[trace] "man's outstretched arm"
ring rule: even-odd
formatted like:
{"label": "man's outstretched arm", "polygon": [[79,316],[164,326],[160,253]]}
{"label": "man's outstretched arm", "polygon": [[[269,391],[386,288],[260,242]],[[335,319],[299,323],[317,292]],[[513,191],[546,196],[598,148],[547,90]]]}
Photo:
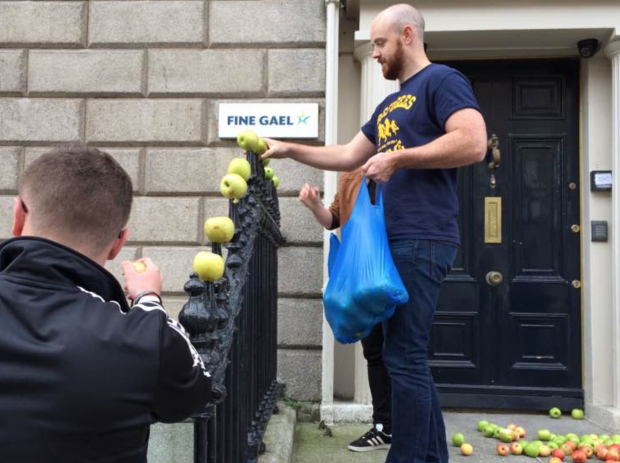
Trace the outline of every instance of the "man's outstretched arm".
{"label": "man's outstretched arm", "polygon": [[316,146],[311,146],[293,143],[279,141],[267,138],[264,138],[270,149],[262,155],[262,159],[271,158],[279,159],[288,158],[295,160],[299,162],[322,170],[341,171],[351,171],[362,165],[376,152],[374,144],[370,142],[366,136],[360,131],[348,144],[344,145]]}

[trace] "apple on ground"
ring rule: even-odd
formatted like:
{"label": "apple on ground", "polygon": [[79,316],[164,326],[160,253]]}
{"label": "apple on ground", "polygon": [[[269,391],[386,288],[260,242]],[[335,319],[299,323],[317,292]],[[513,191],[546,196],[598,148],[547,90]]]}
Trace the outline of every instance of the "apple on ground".
{"label": "apple on ground", "polygon": [[515,431],[517,427],[515,424],[511,423],[506,426],[506,428],[512,431]]}
{"label": "apple on ground", "polygon": [[541,445],[539,448],[539,456],[542,457],[548,457],[551,453],[551,451],[549,447],[545,445]]}
{"label": "apple on ground", "polygon": [[244,150],[250,152],[255,152],[258,147],[259,141],[259,137],[253,130],[247,130],[240,133],[237,137],[237,142],[239,147]]}
{"label": "apple on ground", "polygon": [[498,454],[501,456],[507,456],[510,452],[510,448],[505,443],[501,443],[497,445],[496,450],[497,454]]}
{"label": "apple on ground", "polygon": [[565,458],[565,453],[560,449],[556,449],[551,452],[551,456],[559,459],[562,460]]}
{"label": "apple on ground", "polygon": [[538,439],[542,441],[549,441],[551,438],[551,433],[549,430],[545,429],[540,429],[542,430],[538,430],[537,435],[538,435]]}
{"label": "apple on ground", "polygon": [[273,168],[269,167],[267,167],[263,170],[265,170],[265,177],[267,180],[271,180],[272,179],[274,175],[274,171]]}
{"label": "apple on ground", "polygon": [[452,444],[455,446],[459,447],[465,443],[465,438],[464,434],[460,433],[454,433],[452,437]]}
{"label": "apple on ground", "polygon": [[583,451],[579,450],[575,450],[572,454],[571,456],[573,460],[574,463],[585,463],[587,459],[587,455]]}
{"label": "apple on ground", "polygon": [[548,444],[547,445],[552,451],[556,449],[559,449],[559,445],[555,442],[554,441],[550,441],[546,443]]}
{"label": "apple on ground", "polygon": [[214,282],[222,277],[224,273],[224,261],[222,257],[216,254],[206,251],[197,252],[193,262],[193,268],[196,273],[198,273],[200,280]]}
{"label": "apple on ground", "polygon": [[514,441],[514,436],[515,436],[514,432],[507,428],[500,428],[499,431],[499,436],[498,436],[500,440],[501,441],[505,443],[509,443]]}
{"label": "apple on ground", "polygon": [[557,407],[554,407],[549,410],[549,415],[551,418],[558,419],[562,416],[562,414],[561,410]]}
{"label": "apple on ground", "polygon": [[519,438],[523,438],[526,436],[526,432],[524,428],[519,426],[518,425],[515,431],[517,434]]}
{"label": "apple on ground", "polygon": [[223,196],[227,198],[236,201],[244,197],[247,192],[247,183],[240,175],[236,174],[226,174],[222,179],[220,185],[220,190]]}
{"label": "apple on ground", "polygon": [[206,221],[204,226],[205,234],[211,242],[223,244],[229,242],[233,238],[235,230],[234,222],[228,217],[223,216],[221,217],[211,217]]}
{"label": "apple on ground", "polygon": [[479,422],[478,420],[477,427],[478,431],[482,432],[484,428],[485,427],[490,424],[489,423],[487,420],[480,420]]}
{"label": "apple on ground", "polygon": [[535,458],[538,457],[539,453],[539,449],[540,447],[539,443],[535,442],[529,442],[524,448],[524,453],[529,457]]}
{"label": "apple on ground", "polygon": [[471,444],[467,443],[463,443],[460,447],[460,449],[461,453],[465,456],[469,456],[473,454],[473,447]]}
{"label": "apple on ground", "polygon": [[549,463],[562,463],[562,460],[556,457],[552,457],[551,459],[550,457]]}
{"label": "apple on ground", "polygon": [[566,455],[571,455],[574,450],[574,448],[567,442],[566,442],[560,446],[560,450],[562,450],[565,454]]}
{"label": "apple on ground", "polygon": [[494,431],[495,433],[495,428],[493,425],[489,424],[487,424],[483,429],[483,435],[486,437],[493,437]]}
{"label": "apple on ground", "polygon": [[274,175],[272,179],[273,184],[276,189],[278,188],[280,184],[280,180],[278,176]]}
{"label": "apple on ground", "polygon": [[228,167],[227,174],[237,174],[241,176],[247,183],[251,175],[251,165],[247,160],[243,158],[238,157],[232,159]]}
{"label": "apple on ground", "polygon": [[610,448],[609,449],[607,453],[606,458],[608,460],[616,461],[620,461],[620,452],[618,452],[618,450]]}
{"label": "apple on ground", "polygon": [[601,460],[605,460],[607,459],[608,449],[604,446],[597,449],[597,457]]}
{"label": "apple on ground", "polygon": [[571,417],[574,419],[579,420],[583,419],[585,415],[582,409],[573,409],[571,412]]}
{"label": "apple on ground", "polygon": [[523,453],[523,449],[522,445],[518,442],[513,442],[510,446],[510,450],[512,454],[516,455],[520,455]]}
{"label": "apple on ground", "polygon": [[609,450],[613,450],[619,452],[620,454],[620,445],[616,444],[610,444],[608,447]]}
{"label": "apple on ground", "polygon": [[582,452],[586,453],[587,458],[591,458],[594,453],[593,448],[587,445],[583,445],[579,447],[579,450],[584,451]]}

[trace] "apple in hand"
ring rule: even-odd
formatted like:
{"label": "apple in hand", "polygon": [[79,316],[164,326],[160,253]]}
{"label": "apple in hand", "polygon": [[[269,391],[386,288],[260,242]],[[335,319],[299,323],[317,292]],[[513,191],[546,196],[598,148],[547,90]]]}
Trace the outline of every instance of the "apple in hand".
{"label": "apple in hand", "polygon": [[549,410],[549,415],[551,418],[558,419],[562,416],[562,413],[560,409],[556,407],[554,407]]}
{"label": "apple in hand", "polygon": [[251,175],[251,165],[246,159],[242,158],[233,158],[228,167],[228,174],[237,174],[241,176],[247,183]]}
{"label": "apple in hand", "polygon": [[267,180],[271,180],[274,176],[274,172],[273,168],[267,167],[263,170],[265,170],[265,177]]}
{"label": "apple in hand", "polygon": [[145,263],[141,261],[135,261],[132,263],[136,273],[143,273],[145,270],[146,272],[147,267]]}
{"label": "apple in hand", "polygon": [[228,199],[232,199],[237,202],[240,199],[244,197],[247,191],[247,183],[240,175],[236,174],[226,174],[222,179],[220,185],[220,190],[223,196]]}
{"label": "apple in hand", "polygon": [[228,217],[214,217],[210,218],[206,221],[204,226],[205,234],[210,241],[216,243],[220,243],[220,244],[229,242],[233,237],[235,230],[234,222]]}
{"label": "apple in hand", "polygon": [[280,184],[280,180],[278,176],[274,175],[272,179],[273,184],[276,189],[278,188]]}
{"label": "apple in hand", "polygon": [[214,253],[206,251],[197,252],[193,262],[193,269],[199,276],[200,280],[213,282],[221,278],[224,273],[224,259],[220,256]]}
{"label": "apple in hand", "polygon": [[237,137],[237,142],[239,147],[245,151],[251,152],[255,152],[258,147],[259,143],[259,137],[253,130],[247,130],[240,133]]}
{"label": "apple in hand", "polygon": [[573,409],[571,412],[571,417],[574,419],[579,420],[583,419],[585,415],[584,414],[583,410],[579,409]]}
{"label": "apple in hand", "polygon": [[259,138],[258,144],[254,152],[255,154],[259,156],[263,154],[268,150],[268,146],[265,141],[261,138]]}

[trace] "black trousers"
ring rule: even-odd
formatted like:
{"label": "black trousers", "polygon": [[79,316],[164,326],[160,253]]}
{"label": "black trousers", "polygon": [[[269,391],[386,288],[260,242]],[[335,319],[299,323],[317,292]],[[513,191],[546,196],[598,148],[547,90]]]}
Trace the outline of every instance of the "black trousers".
{"label": "black trousers", "polygon": [[363,349],[363,355],[367,361],[369,384],[372,397],[373,409],[373,424],[381,423],[384,427],[384,432],[391,435],[391,388],[389,375],[383,361],[383,352],[384,338],[382,324],[378,324],[373,329],[369,335],[361,341]]}

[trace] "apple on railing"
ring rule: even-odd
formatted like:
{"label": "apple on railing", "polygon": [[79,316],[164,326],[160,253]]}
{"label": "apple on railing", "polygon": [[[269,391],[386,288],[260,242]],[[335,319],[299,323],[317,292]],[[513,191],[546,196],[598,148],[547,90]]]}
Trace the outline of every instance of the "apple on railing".
{"label": "apple on railing", "polygon": [[[237,140],[238,146],[245,151],[253,153],[259,156],[266,152],[269,148],[266,142],[261,138],[252,130],[245,130],[238,135]],[[280,182],[278,177],[274,175],[273,169],[266,167],[270,164],[270,159],[263,159],[262,163],[265,168],[265,176],[266,180],[272,180],[275,188],[279,188]],[[229,174],[231,171],[229,166],[229,168]],[[239,173],[237,170],[235,173]]]}
{"label": "apple on railing", "polygon": [[214,253],[206,251],[201,251],[196,254],[193,263],[193,269],[198,275],[201,280],[205,281],[214,282],[223,277],[225,266],[223,257]]}
{"label": "apple on railing", "polygon": [[223,244],[231,241],[235,232],[235,226],[233,221],[228,216],[223,216],[219,217],[214,217],[210,218],[206,221],[204,226],[205,234],[209,240],[213,243]]}

